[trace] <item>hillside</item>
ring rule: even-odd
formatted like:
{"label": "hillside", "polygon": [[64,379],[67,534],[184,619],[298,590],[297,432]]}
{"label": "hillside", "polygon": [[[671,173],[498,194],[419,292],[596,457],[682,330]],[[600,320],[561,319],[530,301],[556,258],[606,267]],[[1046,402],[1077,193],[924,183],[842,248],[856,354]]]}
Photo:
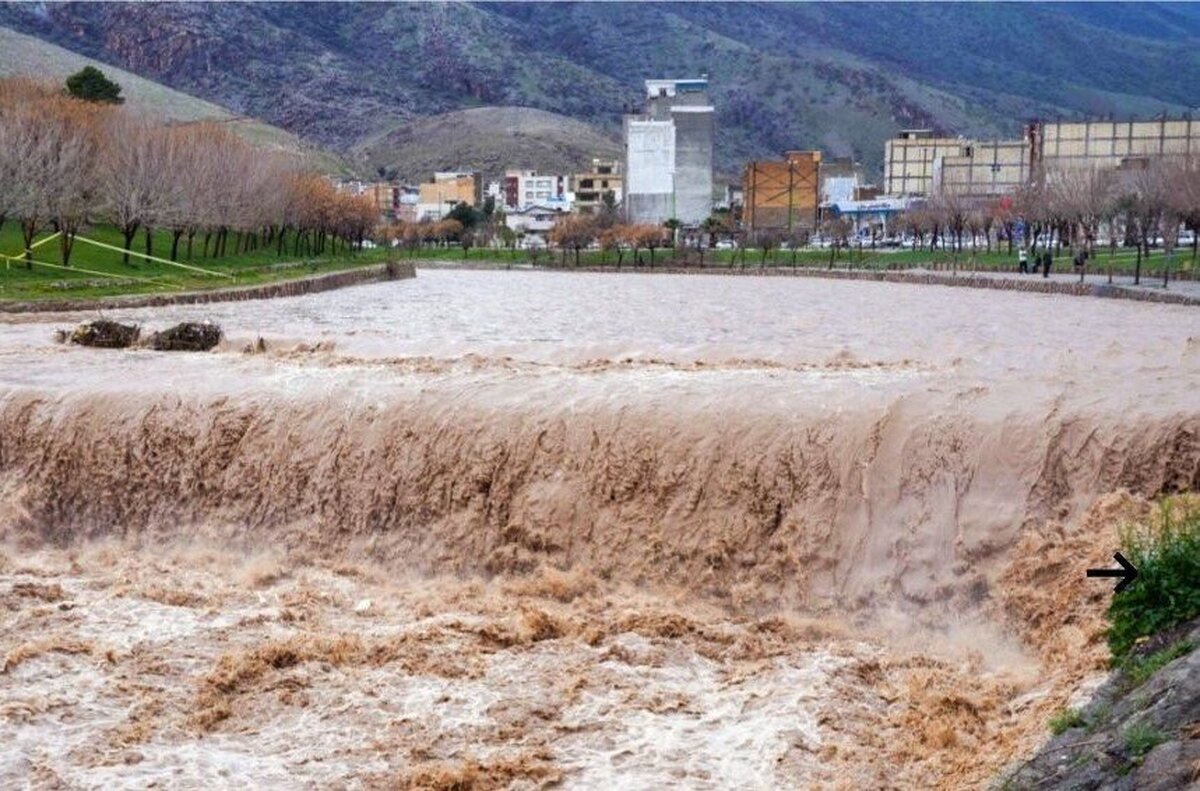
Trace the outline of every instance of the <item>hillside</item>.
{"label": "hillside", "polygon": [[483,107],[451,112],[412,121],[362,141],[351,150],[353,159],[363,171],[373,172],[379,167],[396,170],[403,179],[416,180],[433,171],[459,168],[474,169],[493,174],[510,167],[548,172],[568,172],[593,157],[620,158],[621,146],[617,139],[583,122],[545,111],[519,107]]}
{"label": "hillside", "polygon": [[256,143],[304,153],[319,168],[332,172],[342,171],[346,167],[339,157],[333,156],[302,140],[295,134],[248,117],[239,116],[216,104],[173,89],[116,67],[87,58],[33,37],[0,26],[0,76],[23,75],[58,81],[88,65],[96,66],[121,85],[128,107],[140,114],[166,122],[185,123],[200,121],[215,121],[225,124],[242,136]]}
{"label": "hillside", "polygon": [[[919,125],[972,135],[1014,135],[1029,116],[1176,113],[1196,104],[1200,72],[1200,8],[1185,4],[746,4],[496,3],[474,4],[62,4],[0,5],[0,22],[296,133],[304,138],[345,151],[360,150],[419,119],[487,105],[530,107],[567,116],[615,135],[622,111],[639,100],[639,81],[652,76],[710,73],[718,116],[716,159],[726,173],[735,172],[743,160],[793,147],[821,147],[832,154],[852,154],[878,169],[884,139],[900,127]],[[449,161],[458,153],[454,136],[430,140],[422,162]]]}

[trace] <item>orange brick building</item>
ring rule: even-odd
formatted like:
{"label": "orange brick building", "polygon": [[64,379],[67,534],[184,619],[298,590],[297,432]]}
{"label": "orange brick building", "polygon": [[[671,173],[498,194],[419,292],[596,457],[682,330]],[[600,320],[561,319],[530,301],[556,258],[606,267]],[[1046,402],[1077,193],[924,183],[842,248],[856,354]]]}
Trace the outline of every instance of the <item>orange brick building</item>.
{"label": "orange brick building", "polygon": [[742,176],[743,199],[742,225],[749,230],[816,230],[820,197],[820,177],[821,151],[787,151],[783,161],[752,161],[746,165]]}

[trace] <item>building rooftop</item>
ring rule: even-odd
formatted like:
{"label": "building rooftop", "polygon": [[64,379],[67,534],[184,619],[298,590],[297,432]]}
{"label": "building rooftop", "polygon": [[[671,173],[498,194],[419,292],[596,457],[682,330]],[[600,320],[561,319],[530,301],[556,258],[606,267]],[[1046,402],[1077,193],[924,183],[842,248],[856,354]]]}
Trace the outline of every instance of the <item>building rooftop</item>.
{"label": "building rooftop", "polygon": [[706,91],[708,87],[707,76],[699,78],[683,79],[649,79],[645,81],[646,93],[647,97],[651,98],[659,96],[674,96],[679,93],[700,92]]}

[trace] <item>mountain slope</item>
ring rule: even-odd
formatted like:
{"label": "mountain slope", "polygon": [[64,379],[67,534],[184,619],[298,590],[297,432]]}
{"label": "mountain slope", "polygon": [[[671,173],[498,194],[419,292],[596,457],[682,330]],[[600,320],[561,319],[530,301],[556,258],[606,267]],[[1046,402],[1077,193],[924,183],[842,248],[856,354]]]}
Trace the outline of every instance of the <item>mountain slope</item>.
{"label": "mountain slope", "polygon": [[508,168],[531,169],[543,172],[570,172],[593,157],[620,158],[622,149],[618,140],[585,123],[546,111],[517,107],[484,107],[450,112],[416,120],[362,141],[350,151],[364,172],[373,172],[380,167],[396,170],[402,179],[417,180],[434,171],[461,168],[496,174]]}
{"label": "mountain slope", "polygon": [[[783,148],[821,147],[833,154],[851,154],[878,168],[884,139],[901,126],[928,126],[971,135],[1013,135],[1029,116],[1177,113],[1200,102],[1200,12],[1185,4],[905,4],[675,3],[211,4],[63,4],[0,5],[0,22],[285,128],[306,138],[348,151],[428,116],[481,106],[523,106],[559,113],[615,134],[622,111],[639,101],[641,79],[709,72],[718,113],[717,164],[730,174],[748,157],[777,154]],[[437,141],[439,162],[455,157],[454,139]]]}
{"label": "mountain slope", "polygon": [[232,112],[211,102],[191,96],[118,68],[82,56],[33,37],[0,26],[0,76],[26,75],[57,82],[88,65],[96,66],[121,85],[127,106],[137,113],[165,122],[184,123],[200,121],[213,121],[225,124],[242,136],[255,143],[303,153],[319,168],[331,172],[345,170],[341,160],[315,148],[290,132]]}

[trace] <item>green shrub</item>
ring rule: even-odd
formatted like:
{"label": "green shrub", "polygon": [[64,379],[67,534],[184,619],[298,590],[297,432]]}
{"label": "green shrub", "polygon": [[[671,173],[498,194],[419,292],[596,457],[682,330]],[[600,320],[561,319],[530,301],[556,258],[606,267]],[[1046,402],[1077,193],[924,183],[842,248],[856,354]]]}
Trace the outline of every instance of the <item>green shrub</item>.
{"label": "green shrub", "polygon": [[1174,660],[1187,654],[1193,650],[1194,646],[1188,640],[1180,640],[1165,648],[1144,657],[1130,656],[1120,663],[1120,667],[1125,673],[1131,687],[1137,687],[1144,683],[1160,669]]}
{"label": "green shrub", "polygon": [[1086,722],[1078,709],[1064,708],[1055,714],[1051,719],[1049,723],[1049,727],[1053,735],[1057,736],[1072,728],[1082,727]]}
{"label": "green shrub", "polygon": [[1166,741],[1166,737],[1156,729],[1148,725],[1138,724],[1127,729],[1124,734],[1124,741],[1126,749],[1134,759],[1139,759],[1144,756],[1156,746]]}
{"label": "green shrub", "polygon": [[1121,542],[1125,555],[1138,571],[1138,578],[1122,592],[1115,595],[1107,613],[1110,626],[1106,635],[1115,662],[1123,661],[1139,638],[1150,636],[1200,616],[1200,507],[1167,500],[1163,504],[1158,528],[1130,526],[1122,529]]}

